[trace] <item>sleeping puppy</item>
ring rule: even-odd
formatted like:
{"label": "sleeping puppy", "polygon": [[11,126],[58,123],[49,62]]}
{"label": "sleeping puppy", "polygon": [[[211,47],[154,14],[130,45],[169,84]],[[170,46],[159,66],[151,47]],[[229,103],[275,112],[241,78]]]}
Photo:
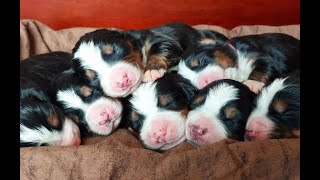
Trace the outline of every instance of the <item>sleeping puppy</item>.
{"label": "sleeping puppy", "polygon": [[186,137],[189,142],[194,145],[201,146],[212,144],[227,138],[238,140],[244,140],[245,128],[246,123],[253,107],[253,103],[256,95],[246,86],[241,83],[240,82],[228,79],[224,79],[222,80],[218,80],[211,83],[207,86],[199,91],[190,102],[189,112],[186,125]]}
{"label": "sleeping puppy", "polygon": [[258,93],[263,86],[271,83],[275,78],[288,76],[286,75],[300,67],[300,41],[286,34],[274,33],[267,33],[265,34],[244,36],[231,38],[229,42],[218,41],[199,46],[184,53],[183,57],[178,66],[178,73],[189,80],[200,90],[213,81],[221,79],[231,79],[243,82],[254,92]]}
{"label": "sleeping puppy", "polygon": [[300,137],[300,88],[298,75],[293,75],[286,78],[282,78],[276,79],[268,86],[262,89],[258,96],[256,104],[253,111],[249,117],[246,127],[245,139],[249,141],[254,140],[276,139],[283,138],[289,138]]}
{"label": "sleeping puppy", "polygon": [[227,38],[220,33],[213,31],[198,31],[190,26],[182,23],[170,23],[160,26],[142,30],[119,31],[115,30],[101,29],[87,33],[79,39],[73,50],[73,70],[83,79],[92,86],[100,86],[105,94],[112,97],[126,97],[134,91],[142,81],[146,82],[155,80],[161,77],[171,67],[177,65],[184,50],[206,37],[224,40]]}
{"label": "sleeping puppy", "polygon": [[33,80],[40,88],[46,95],[48,92],[48,86],[54,77],[58,74],[70,68],[71,66],[72,55],[70,53],[59,51],[55,51],[57,52],[52,52],[36,55],[23,60],[20,63],[20,77],[27,77]]}
{"label": "sleeping puppy", "polygon": [[196,88],[192,86],[190,82],[179,75],[175,73],[166,73],[163,77],[155,81],[141,84],[135,92],[134,90],[133,95],[123,100],[125,108],[123,122],[123,127],[127,127],[136,133],[145,147],[154,150],[167,150],[177,145],[185,140],[185,125],[186,117],[188,112],[187,107],[189,101],[196,92]]}
{"label": "sleeping puppy", "polygon": [[138,86],[142,80],[143,74],[143,64],[141,50],[137,40],[131,34],[124,31],[120,31],[104,29],[99,29],[92,32],[87,33],[80,38],[73,49],[73,58],[72,65],[73,69],[79,77],[85,81],[85,83],[93,87],[101,87],[103,91],[107,96],[116,97],[125,97],[134,91]]}
{"label": "sleeping puppy", "polygon": [[[71,54],[60,52],[54,52],[45,54],[33,56],[33,57],[20,61],[20,147],[35,146],[41,146],[45,145],[52,146],[71,146],[80,144],[80,135],[78,126],[71,120],[65,117],[62,110],[53,104],[48,94],[47,89],[51,81],[59,71],[62,71],[70,66]],[[70,58],[68,63],[66,59]]]}
{"label": "sleeping puppy", "polygon": [[102,90],[98,88],[92,87],[88,85],[81,79],[76,75],[72,69],[70,69],[56,76],[51,85],[51,95],[55,98],[55,102],[58,106],[62,108],[67,116],[75,121],[79,125],[82,137],[86,136],[95,135],[108,135],[114,131],[118,126],[120,122],[122,115],[122,104],[118,99],[105,96]]}
{"label": "sleeping puppy", "polygon": [[140,39],[142,46],[142,51],[146,65],[144,70],[145,72],[143,81],[146,82],[153,81],[163,76],[166,71],[172,67],[176,66],[180,60],[182,55],[184,51],[199,44],[204,44],[211,43],[217,41],[226,41],[229,39],[222,34],[212,30],[197,30],[188,25],[184,23],[169,23],[163,25],[143,30],[137,31],[132,31],[133,34]]}

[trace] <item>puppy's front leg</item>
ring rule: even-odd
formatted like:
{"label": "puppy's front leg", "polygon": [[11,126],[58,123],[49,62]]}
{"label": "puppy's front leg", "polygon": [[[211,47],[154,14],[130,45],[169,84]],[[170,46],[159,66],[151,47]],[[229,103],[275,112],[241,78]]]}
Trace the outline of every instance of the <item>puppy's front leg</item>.
{"label": "puppy's front leg", "polygon": [[145,68],[145,72],[143,82],[147,82],[156,80],[156,79],[160,78],[165,74],[168,69],[178,64],[179,61],[183,51],[181,47],[178,42],[170,39],[167,39],[163,37],[153,37],[148,43],[150,43],[150,49],[146,51],[147,58],[147,62]]}

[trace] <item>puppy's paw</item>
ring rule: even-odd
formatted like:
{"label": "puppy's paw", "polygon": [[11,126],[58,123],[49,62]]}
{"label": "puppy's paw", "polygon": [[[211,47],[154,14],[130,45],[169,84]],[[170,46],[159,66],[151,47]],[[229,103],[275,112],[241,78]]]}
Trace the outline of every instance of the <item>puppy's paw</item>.
{"label": "puppy's paw", "polygon": [[242,83],[244,84],[248,87],[249,87],[250,90],[257,94],[258,94],[265,85],[264,83],[258,81],[252,80],[247,80]]}
{"label": "puppy's paw", "polygon": [[147,82],[154,81],[157,79],[161,78],[166,72],[166,70],[165,69],[161,69],[157,70],[155,69],[151,69],[153,70],[147,70],[144,75],[143,82]]}

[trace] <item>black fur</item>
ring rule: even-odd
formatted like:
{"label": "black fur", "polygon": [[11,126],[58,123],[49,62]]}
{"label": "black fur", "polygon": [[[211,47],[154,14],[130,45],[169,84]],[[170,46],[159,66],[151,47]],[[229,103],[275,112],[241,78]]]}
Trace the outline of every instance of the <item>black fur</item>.
{"label": "black fur", "polygon": [[[37,128],[44,127],[50,131],[55,130],[61,131],[64,120],[64,115],[63,111],[53,104],[50,97],[48,93],[50,83],[58,73],[68,68],[70,68],[71,54],[63,52],[51,52],[53,53],[48,53],[34,56],[27,59],[22,60],[20,63],[20,124],[32,129],[36,130]],[[54,114],[55,114],[59,122],[58,122],[57,126],[53,126],[48,123],[48,118]],[[20,142],[20,147],[32,146],[36,146],[37,144],[33,142]]]}
{"label": "black fur", "polygon": [[[254,67],[248,78],[250,80],[254,80],[262,82],[268,85],[276,78],[286,77],[291,72],[295,71],[300,68],[300,41],[297,39],[289,35],[278,33],[265,33],[265,34],[241,36],[232,38],[227,41],[218,41],[212,44],[198,45],[184,53],[182,60],[188,68],[196,72],[200,72],[201,71],[210,64],[216,64],[216,57],[213,52],[219,51],[232,62],[230,65],[223,68],[234,67],[238,67],[238,57],[236,51],[229,45],[232,45],[238,51],[241,53],[247,54],[254,59],[253,67]],[[190,65],[191,61],[198,61],[197,65]],[[248,80],[246,78],[242,81]]]}
{"label": "black fur", "polygon": [[[90,32],[81,37],[73,49],[73,54],[78,51],[79,47],[82,43],[87,43],[91,41],[98,47],[101,49],[103,45],[111,45],[114,50],[112,54],[107,54],[100,52],[105,62],[112,65],[120,61],[126,60],[135,66],[145,71],[155,69],[168,69],[178,64],[184,51],[197,45],[202,38],[211,38],[217,40],[226,41],[228,38],[220,33],[210,30],[197,30],[186,24],[182,23],[170,23],[151,28],[139,30],[117,31],[115,30],[101,29]],[[82,65],[79,59],[75,58],[73,60],[72,67],[82,80],[84,79],[93,86],[99,86],[99,79],[89,79],[85,74],[86,70]],[[143,56],[142,49],[148,43],[150,46],[145,53],[147,60],[147,64],[143,65],[142,60]],[[133,51],[139,54],[140,56],[132,57],[128,60],[128,55]],[[164,62],[157,62],[164,60]],[[94,71],[96,70],[92,69],[90,70]]]}
{"label": "black fur", "polygon": [[[199,41],[203,38],[210,38],[214,40],[226,41],[228,38],[222,34],[212,30],[197,30],[188,25],[184,23],[169,23],[160,26],[141,31],[139,32],[144,45],[149,37],[150,39],[151,47],[148,53],[148,58],[155,54],[159,54],[167,59],[166,64],[167,62],[167,67],[163,67],[161,66],[155,69],[163,68],[167,69],[178,64],[184,51],[185,51],[199,44]],[[154,69],[155,64],[147,64],[146,70],[150,69]],[[151,60],[147,60],[148,63]]]}

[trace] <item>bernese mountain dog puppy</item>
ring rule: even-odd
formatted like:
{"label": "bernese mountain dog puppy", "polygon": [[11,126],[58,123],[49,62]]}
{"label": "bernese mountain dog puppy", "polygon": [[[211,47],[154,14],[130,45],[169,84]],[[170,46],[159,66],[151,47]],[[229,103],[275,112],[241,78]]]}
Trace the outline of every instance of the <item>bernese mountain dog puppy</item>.
{"label": "bernese mountain dog puppy", "polygon": [[246,131],[245,138],[247,141],[258,140],[272,139],[289,138],[293,138],[300,137],[300,72],[298,71],[286,78],[278,78],[273,81],[270,85],[262,89],[258,96],[254,109],[249,117],[246,127]]}
{"label": "bernese mountain dog puppy", "polygon": [[136,134],[146,148],[160,151],[169,149],[177,145],[185,140],[185,126],[188,110],[188,104],[191,98],[193,97],[197,90],[190,82],[176,73],[166,73],[163,77],[153,81],[141,84],[131,95],[124,99],[124,115],[122,127],[128,128]]}
{"label": "bernese mountain dog puppy", "polygon": [[58,73],[63,71],[70,67],[72,57],[71,54],[63,52],[52,52],[31,57],[20,62],[20,147],[33,146],[42,146],[46,145],[51,146],[71,146],[80,144],[80,135],[78,126],[73,121],[66,117],[61,109],[53,104],[48,94],[48,88],[51,81]]}
{"label": "bernese mountain dog puppy", "polygon": [[51,86],[51,90],[50,94],[54,97],[54,101],[58,106],[62,108],[67,116],[75,121],[79,126],[82,137],[96,135],[108,135],[114,131],[118,126],[122,117],[122,112],[123,108],[121,103],[118,99],[105,96],[101,88],[93,87],[85,83],[85,81],[78,76],[72,69],[68,69],[70,70],[65,71],[59,75],[52,81]]}
{"label": "bernese mountain dog puppy", "polygon": [[256,94],[251,91],[247,86],[237,81],[229,79],[222,79],[213,82],[198,92],[191,101],[189,107],[189,112],[186,123],[186,138],[189,143],[196,146],[203,146],[215,143],[223,139],[227,139],[228,138],[242,141],[244,140],[245,128],[247,120],[252,110],[254,101]]}
{"label": "bernese mountain dog puppy", "polygon": [[76,73],[89,84],[95,87],[100,86],[105,94],[112,97],[126,97],[134,91],[142,81],[147,82],[155,80],[163,76],[169,68],[177,65],[184,50],[194,46],[200,42],[205,43],[210,38],[216,40],[227,41],[226,37],[218,32],[206,30],[197,30],[186,24],[180,23],[170,23],[161,26],[140,30],[132,30],[124,31],[104,29],[100,29],[87,33],[80,38],[73,49],[73,68]]}
{"label": "bernese mountain dog puppy", "polygon": [[228,41],[216,41],[212,43],[203,44],[196,47],[185,52],[178,66],[178,73],[192,82],[198,89],[202,89],[213,81],[221,79],[231,79],[243,82],[253,91],[257,94],[263,86],[268,85],[276,78],[286,77],[290,73],[300,68],[300,41],[297,39],[289,35],[278,33],[265,33],[265,34],[241,36],[232,38]]}

